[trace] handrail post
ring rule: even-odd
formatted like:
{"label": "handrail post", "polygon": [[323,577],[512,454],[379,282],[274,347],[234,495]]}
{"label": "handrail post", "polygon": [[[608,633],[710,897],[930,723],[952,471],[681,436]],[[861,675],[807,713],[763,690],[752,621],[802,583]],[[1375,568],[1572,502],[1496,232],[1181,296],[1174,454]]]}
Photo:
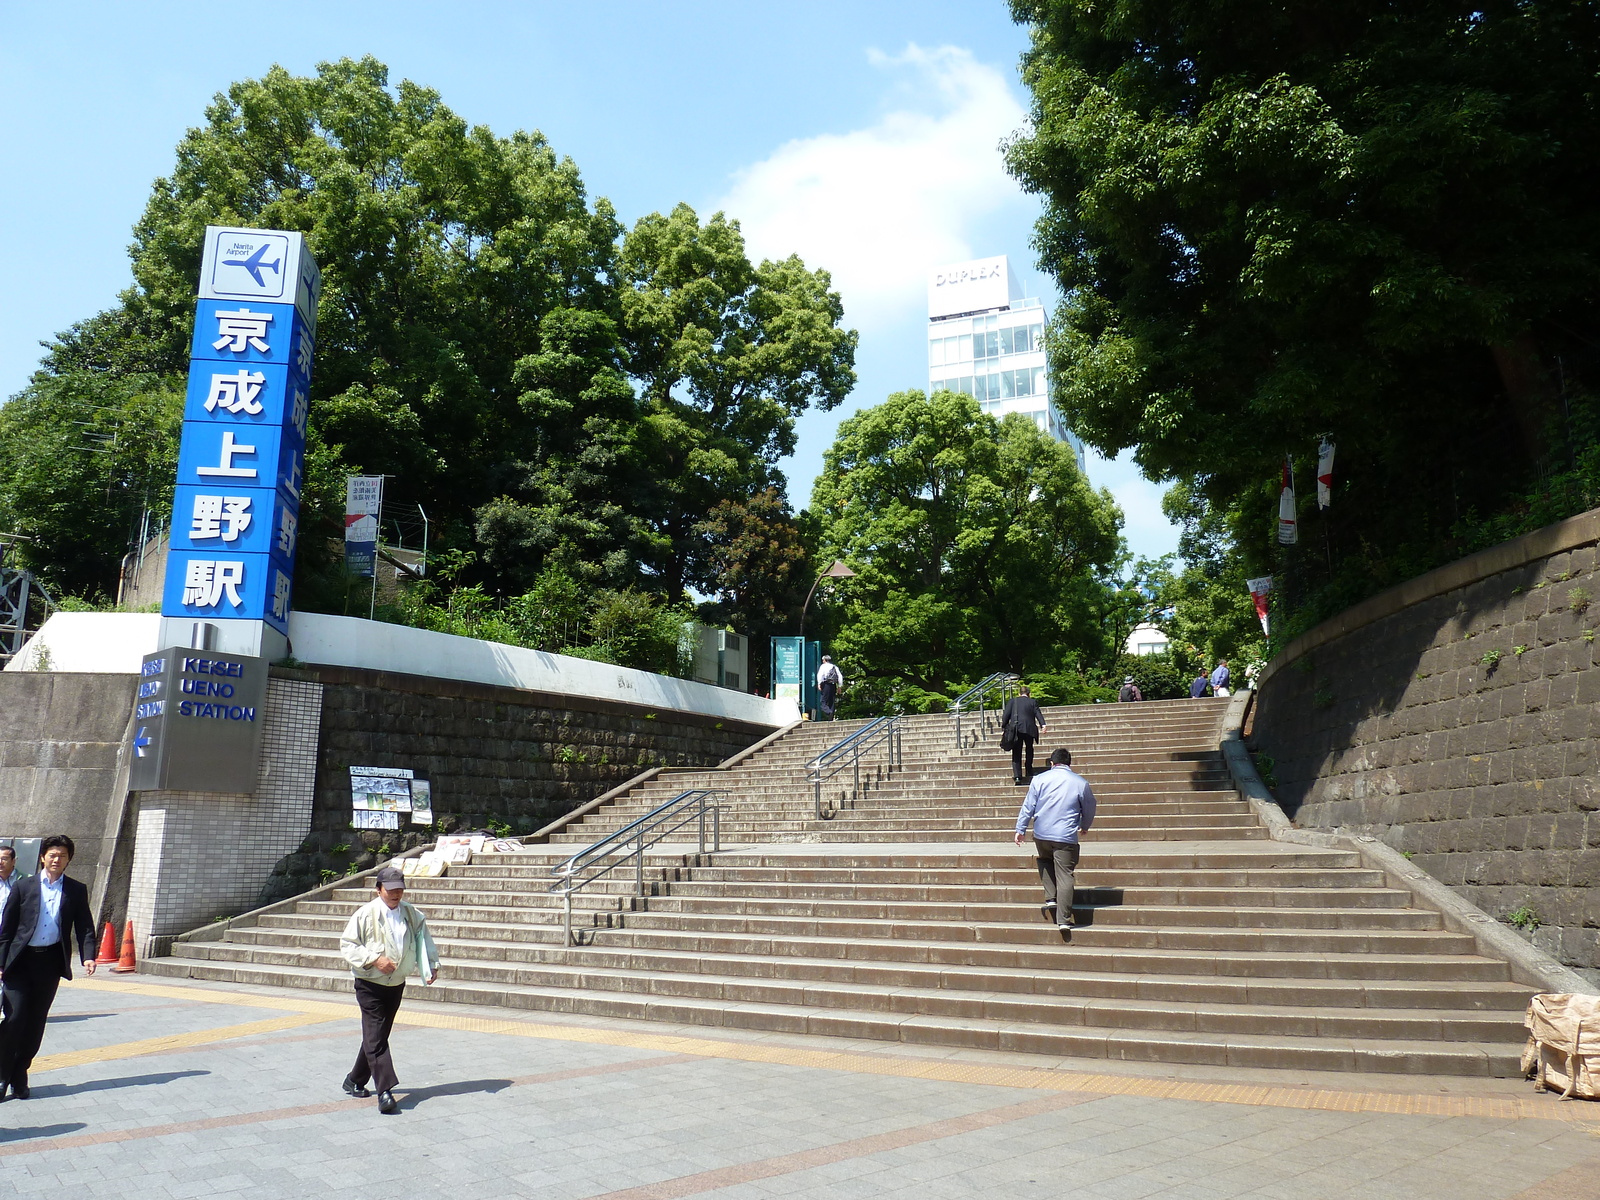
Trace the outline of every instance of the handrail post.
{"label": "handrail post", "polygon": [[860,796],[860,746],[858,745],[854,748],[853,759],[853,785],[851,797],[852,808]]}
{"label": "handrail post", "polygon": [[699,796],[698,811],[698,832],[699,852],[702,856],[705,852],[706,836],[706,806],[709,793],[704,792]]}
{"label": "handrail post", "polygon": [[642,824],[637,834],[636,893],[638,898],[642,903],[644,896],[644,829]]}
{"label": "handrail post", "polygon": [[712,811],[713,827],[713,845],[715,853],[720,853],[720,819],[721,805],[713,807]]}

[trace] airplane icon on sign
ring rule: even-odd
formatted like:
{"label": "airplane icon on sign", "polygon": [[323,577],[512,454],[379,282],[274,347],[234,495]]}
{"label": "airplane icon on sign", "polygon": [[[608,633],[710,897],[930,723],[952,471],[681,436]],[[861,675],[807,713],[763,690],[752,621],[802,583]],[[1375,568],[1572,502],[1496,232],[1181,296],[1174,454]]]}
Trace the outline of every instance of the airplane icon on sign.
{"label": "airplane icon on sign", "polygon": [[257,286],[265,287],[265,282],[261,274],[261,270],[270,270],[281,274],[282,259],[269,262],[262,261],[269,248],[269,243],[263,243],[245,260],[222,259],[223,265],[232,265],[242,268],[248,272]]}

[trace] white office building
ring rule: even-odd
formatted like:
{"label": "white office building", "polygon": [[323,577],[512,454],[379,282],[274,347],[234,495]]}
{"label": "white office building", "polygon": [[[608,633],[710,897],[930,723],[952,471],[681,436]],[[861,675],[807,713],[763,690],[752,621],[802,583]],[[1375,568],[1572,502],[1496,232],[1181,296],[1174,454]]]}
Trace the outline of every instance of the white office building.
{"label": "white office building", "polygon": [[950,390],[974,396],[983,410],[999,416],[1018,412],[1032,419],[1041,430],[1073,447],[1081,471],[1085,464],[1083,443],[1068,427],[1052,401],[1042,335],[1046,314],[1040,299],[1023,297],[1020,281],[1011,273],[1006,255],[937,267],[929,277],[929,391]]}

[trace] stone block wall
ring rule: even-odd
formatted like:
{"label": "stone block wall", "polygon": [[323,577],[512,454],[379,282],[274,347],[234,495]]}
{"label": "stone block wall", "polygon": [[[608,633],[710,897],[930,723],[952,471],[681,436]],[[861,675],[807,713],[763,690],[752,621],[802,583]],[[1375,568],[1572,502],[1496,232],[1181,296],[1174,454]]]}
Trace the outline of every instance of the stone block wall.
{"label": "stone block wall", "polygon": [[91,881],[102,862],[109,859],[116,830],[106,828],[119,780],[119,758],[133,706],[136,678],[128,675],[19,671],[0,672],[0,836],[35,837],[64,831],[78,847],[70,873],[81,881]]}
{"label": "stone block wall", "polygon": [[1285,812],[1300,826],[1377,836],[1492,915],[1517,922],[1536,945],[1575,968],[1600,975],[1600,668],[1600,577],[1596,561],[1600,510],[1474,555],[1367,601],[1296,640],[1261,675],[1254,714],[1252,743],[1271,760],[1269,774]]}
{"label": "stone block wall", "polygon": [[[296,851],[278,862],[259,899],[265,905],[321,883],[327,873],[344,874],[453,830],[494,829],[517,835],[528,833],[651,767],[714,765],[772,732],[771,727],[671,710],[489,685],[351,668],[311,667],[290,670],[274,667],[274,678],[314,681],[323,689],[314,810],[310,831]],[[409,768],[432,785],[435,824],[431,829],[404,824],[398,832],[351,829],[349,769],[352,765]]]}

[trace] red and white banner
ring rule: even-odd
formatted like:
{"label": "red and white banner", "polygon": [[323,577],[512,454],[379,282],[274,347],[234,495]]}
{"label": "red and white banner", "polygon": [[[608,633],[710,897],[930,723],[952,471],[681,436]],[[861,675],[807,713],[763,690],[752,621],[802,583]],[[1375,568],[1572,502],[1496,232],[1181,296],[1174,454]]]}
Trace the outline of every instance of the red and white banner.
{"label": "red and white banner", "polygon": [[1333,465],[1336,446],[1326,438],[1320,440],[1317,470],[1317,499],[1320,510],[1331,507],[1331,490],[1333,478]]}
{"label": "red and white banner", "polygon": [[1273,576],[1248,579],[1247,581],[1257,617],[1261,624],[1264,636],[1270,636],[1268,608],[1268,598],[1273,586]]}
{"label": "red and white banner", "polygon": [[1282,470],[1282,490],[1280,494],[1278,529],[1278,542],[1284,545],[1295,545],[1298,540],[1298,524],[1291,462],[1286,454]]}

